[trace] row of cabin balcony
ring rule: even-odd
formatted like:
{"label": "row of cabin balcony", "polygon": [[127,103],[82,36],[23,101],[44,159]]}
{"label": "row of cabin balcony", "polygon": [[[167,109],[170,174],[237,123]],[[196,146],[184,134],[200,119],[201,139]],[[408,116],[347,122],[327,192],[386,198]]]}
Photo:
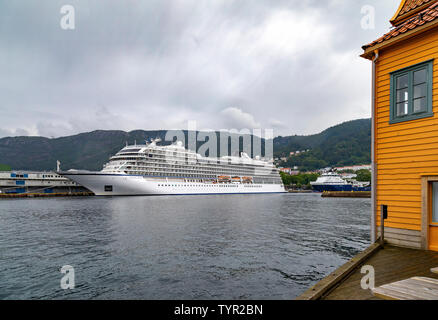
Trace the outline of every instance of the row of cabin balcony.
{"label": "row of cabin balcony", "polygon": [[[214,181],[218,181],[217,177],[214,176],[202,177],[196,175],[190,176],[183,176],[179,174],[174,174],[176,175],[167,175],[159,176],[164,179],[164,178],[173,177],[179,179],[183,179],[187,182],[197,182],[192,178],[198,178],[203,181],[198,181],[200,182],[204,181],[204,183],[207,182]],[[280,184],[282,183],[281,179],[269,178],[262,176],[264,177],[254,177],[254,183],[265,184]],[[131,174],[135,174],[134,172]]]}
{"label": "row of cabin balcony", "polygon": [[[239,163],[241,162],[234,163],[232,162],[223,163],[218,161],[217,163],[210,162],[208,163],[202,163],[196,162],[196,166],[207,167],[207,168],[210,166],[227,168],[230,166],[234,166],[254,168],[263,168],[267,166],[260,164]],[[143,157],[134,158],[116,157],[116,156],[109,159],[112,161],[139,161],[149,163],[163,163],[160,159],[154,159]],[[181,160],[174,159],[170,160],[166,160],[164,163],[181,163],[184,164],[188,162],[187,160]],[[275,168],[275,166],[271,165],[266,165],[270,168]]]}
{"label": "row of cabin balcony", "polygon": [[[122,170],[135,171],[141,173],[141,172],[148,173],[148,172],[179,173],[184,174],[182,173],[194,174],[213,175],[211,174],[220,175],[240,175],[244,176],[249,175],[254,175],[254,172],[235,171],[229,172],[231,171],[203,171],[192,169],[182,169],[176,170],[178,169],[157,168],[153,168],[147,167],[149,168],[141,167],[126,167]],[[266,172],[267,174],[262,176],[276,176],[278,175],[270,172]]]}
{"label": "row of cabin balcony", "polygon": [[[143,154],[133,153],[118,153],[113,157],[131,155],[141,157],[145,157],[150,155],[154,156],[154,155],[162,159],[169,156],[170,155],[177,158],[182,158],[186,159],[191,158],[194,160],[196,159],[200,161],[209,163],[213,163],[216,162],[212,160],[208,160],[208,158],[198,158],[197,154],[193,153],[180,153],[161,151],[157,151],[153,152],[147,152]],[[216,158],[219,159],[215,161],[226,162],[232,162],[232,159],[226,159]],[[255,160],[253,159],[244,159],[246,160]],[[236,156],[236,159],[242,159],[244,158],[237,158]],[[190,155],[190,157],[186,156]]]}
{"label": "row of cabin balcony", "polygon": [[[195,172],[204,172],[208,173],[213,172],[215,173],[230,172],[238,174],[238,173],[242,173],[246,175],[254,174],[255,170],[253,168],[251,169],[240,168],[237,170],[230,170],[227,167],[228,170],[218,168],[212,169],[204,169],[195,167],[180,165],[179,166],[173,165],[161,165],[151,166],[135,164],[131,163],[132,164],[122,164],[127,169],[132,169],[132,167],[138,169],[149,170],[147,169],[155,170],[168,169],[168,171],[172,172],[185,171],[183,170],[189,171],[198,170]],[[264,171],[272,174],[276,176],[277,172],[266,168],[262,168],[258,171]]]}
{"label": "row of cabin balcony", "polygon": [[[216,178],[217,175],[236,175],[245,176],[249,174],[242,173],[235,173],[231,174],[228,172],[225,173],[221,172],[213,175],[210,173],[194,172],[190,171],[172,170],[163,170],[157,169],[147,170],[139,170],[134,168],[130,169],[126,168],[126,172],[130,174],[141,175],[155,174],[159,174],[162,176],[172,175],[173,176],[197,176],[202,175],[206,177]],[[279,181],[282,180],[276,175],[273,174],[269,175],[253,175],[253,177],[269,179],[273,178]]]}

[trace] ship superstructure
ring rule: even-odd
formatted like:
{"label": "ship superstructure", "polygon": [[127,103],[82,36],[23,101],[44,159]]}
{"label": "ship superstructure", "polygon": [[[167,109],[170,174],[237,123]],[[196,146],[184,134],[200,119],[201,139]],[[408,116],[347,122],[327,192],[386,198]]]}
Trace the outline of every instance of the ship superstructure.
{"label": "ship superstructure", "polygon": [[97,195],[173,195],[177,194],[260,193],[283,193],[285,190],[278,170],[271,161],[265,161],[259,158],[253,159],[243,152],[238,158],[230,156],[218,158],[204,157],[193,151],[185,149],[181,141],[168,146],[157,146],[157,140],[147,144],[126,146],[111,158],[100,172],[77,171],[71,170],[61,174],[91,190]]}

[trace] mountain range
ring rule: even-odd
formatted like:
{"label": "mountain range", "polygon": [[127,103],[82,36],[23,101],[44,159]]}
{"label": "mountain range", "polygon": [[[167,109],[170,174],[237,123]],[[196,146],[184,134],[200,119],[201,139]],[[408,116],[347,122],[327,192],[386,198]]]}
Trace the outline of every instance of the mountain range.
{"label": "mountain range", "polygon": [[[161,138],[164,142],[167,131],[163,130],[146,131],[142,130],[137,130],[129,132],[113,130],[99,130],[91,132],[57,138],[36,137],[28,136],[0,138],[0,164],[8,165],[17,170],[55,170],[57,160],[61,161],[63,170],[73,169],[100,170],[109,157],[115,154],[126,144],[143,143],[148,139]],[[305,136],[298,136],[278,137],[273,140],[274,152],[274,157],[288,157],[290,153],[299,150],[311,150],[298,156],[291,157],[281,165],[290,166],[298,165],[302,170],[310,170],[328,166],[336,166],[362,164],[370,163],[371,125],[370,119],[361,119],[340,124],[317,134]],[[265,141],[255,136],[251,136],[253,143],[260,142],[263,150]],[[218,148],[220,144],[219,133],[216,132]],[[183,131],[187,142],[188,131]],[[242,137],[240,143],[240,149],[243,150]],[[201,146],[204,142],[198,142],[196,148]],[[228,141],[229,150],[231,149],[230,142]]]}
{"label": "mountain range", "polygon": [[274,154],[278,157],[288,157],[290,152],[310,150],[297,156],[289,157],[287,161],[282,163],[283,166],[298,166],[302,171],[311,170],[328,167],[335,167],[367,164],[371,164],[371,119],[361,119],[343,123],[339,125],[332,127],[318,134],[305,136],[278,137],[274,139]]}

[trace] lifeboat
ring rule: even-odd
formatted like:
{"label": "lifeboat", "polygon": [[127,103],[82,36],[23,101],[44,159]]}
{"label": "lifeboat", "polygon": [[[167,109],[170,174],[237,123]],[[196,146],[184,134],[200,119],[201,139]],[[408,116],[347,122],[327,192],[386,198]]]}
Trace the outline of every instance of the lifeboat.
{"label": "lifeboat", "polygon": [[251,177],[242,177],[242,182],[245,183],[249,183],[247,184],[253,183],[253,178]]}
{"label": "lifeboat", "polygon": [[231,177],[229,176],[219,176],[218,179],[219,182],[229,182],[231,181]]}

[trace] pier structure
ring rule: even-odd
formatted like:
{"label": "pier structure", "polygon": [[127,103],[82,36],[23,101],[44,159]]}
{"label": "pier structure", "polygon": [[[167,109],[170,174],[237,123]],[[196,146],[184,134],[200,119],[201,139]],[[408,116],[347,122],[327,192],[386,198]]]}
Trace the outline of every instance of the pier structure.
{"label": "pier structure", "polygon": [[[297,300],[380,300],[381,298],[373,294],[373,288],[403,280],[409,279],[413,277],[425,277],[433,279],[438,279],[438,274],[434,273],[431,269],[438,267],[438,252],[414,249],[390,245],[382,246],[378,242],[359,254],[309,289],[297,298]],[[370,283],[371,276],[373,277]]]}
{"label": "pier structure", "polygon": [[350,191],[352,192],[344,191],[326,191],[322,193],[322,197],[325,198],[371,198],[371,192],[367,191]]}
{"label": "pier structure", "polygon": [[89,195],[90,191],[74,182],[54,172],[19,171],[0,171],[0,197],[13,197],[18,196],[23,197],[29,195],[43,195],[47,196],[54,195],[66,195],[85,194]]}

